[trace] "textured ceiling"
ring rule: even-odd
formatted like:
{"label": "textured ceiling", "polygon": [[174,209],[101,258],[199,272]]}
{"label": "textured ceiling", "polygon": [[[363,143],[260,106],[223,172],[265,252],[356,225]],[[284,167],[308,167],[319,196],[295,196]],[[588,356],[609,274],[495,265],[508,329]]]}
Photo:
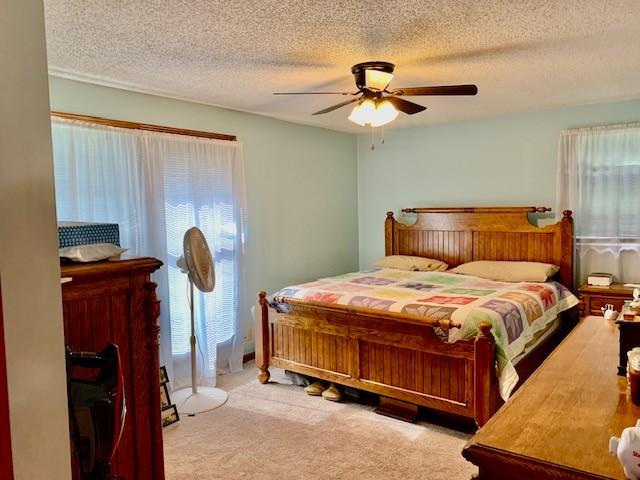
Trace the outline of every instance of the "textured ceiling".
{"label": "textured ceiling", "polygon": [[467,119],[558,106],[640,98],[640,0],[434,0],[430,1],[390,0],[380,1],[246,0],[45,0],[48,52],[50,72],[62,76],[263,114],[287,120],[354,132],[365,131],[347,120],[349,107],[313,118],[310,113],[345,99],[339,96],[272,97],[273,91],[354,90],[350,65],[366,60],[384,60],[396,63],[396,76],[391,87],[475,83],[480,87],[478,97],[411,97],[430,109],[411,117],[401,114],[393,127]]}

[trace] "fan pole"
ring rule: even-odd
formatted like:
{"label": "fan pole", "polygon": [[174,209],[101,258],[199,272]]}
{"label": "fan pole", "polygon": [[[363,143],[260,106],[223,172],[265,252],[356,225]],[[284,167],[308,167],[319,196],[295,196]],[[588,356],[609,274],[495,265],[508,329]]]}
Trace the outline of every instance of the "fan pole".
{"label": "fan pole", "polygon": [[195,308],[194,301],[194,284],[192,280],[190,274],[189,276],[190,312],[191,334],[190,340],[191,352],[191,366],[192,388],[192,393],[195,394],[197,393],[197,373],[196,350],[195,321],[195,317],[194,312]]}
{"label": "fan pole", "polygon": [[[213,260],[202,232],[196,227],[192,227],[184,234],[183,245],[184,254],[175,262],[182,272],[188,275],[188,294],[190,310],[190,340],[191,386],[177,390],[173,394],[173,398],[180,413],[192,416],[218,408],[226,402],[228,396],[226,392],[218,388],[198,385],[197,356],[197,340],[196,336],[194,286],[204,293],[212,292],[215,286],[215,276]],[[203,378],[206,374],[207,367],[203,365]],[[200,313],[206,315],[205,309],[201,308]]]}

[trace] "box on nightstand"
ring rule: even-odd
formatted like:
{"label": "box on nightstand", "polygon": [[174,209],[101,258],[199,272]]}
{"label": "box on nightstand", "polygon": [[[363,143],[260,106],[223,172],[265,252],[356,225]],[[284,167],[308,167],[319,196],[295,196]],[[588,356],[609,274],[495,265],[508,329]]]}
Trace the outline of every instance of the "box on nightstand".
{"label": "box on nightstand", "polygon": [[608,273],[591,273],[587,279],[587,284],[593,286],[605,286],[607,287],[613,284],[613,275]]}

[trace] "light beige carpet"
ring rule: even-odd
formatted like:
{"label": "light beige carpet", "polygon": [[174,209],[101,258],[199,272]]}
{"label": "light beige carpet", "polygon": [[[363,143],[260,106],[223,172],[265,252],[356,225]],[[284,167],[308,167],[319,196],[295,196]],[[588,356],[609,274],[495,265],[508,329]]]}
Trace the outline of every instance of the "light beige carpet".
{"label": "light beige carpet", "polygon": [[243,479],[400,479],[469,480],[476,469],[463,458],[460,453],[469,435],[428,423],[410,424],[375,414],[370,407],[354,403],[332,403],[321,398],[307,396],[301,387],[292,385],[281,370],[272,370],[271,384],[261,386],[256,379],[257,372],[252,362],[242,373],[220,376],[218,386],[229,392],[229,400],[223,407],[194,418],[185,417],[175,426],[165,430],[165,463],[168,480]]}

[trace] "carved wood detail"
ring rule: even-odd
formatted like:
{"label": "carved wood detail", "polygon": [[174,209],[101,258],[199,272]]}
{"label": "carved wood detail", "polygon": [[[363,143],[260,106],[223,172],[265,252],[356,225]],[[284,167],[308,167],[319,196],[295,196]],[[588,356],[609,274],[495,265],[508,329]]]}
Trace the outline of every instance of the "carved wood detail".
{"label": "carved wood detail", "polygon": [[160,326],[157,320],[160,315],[160,301],[157,296],[156,293],[157,284],[153,282],[144,283],[144,288],[146,292],[146,317],[148,322],[149,348],[158,348],[160,344]]}

